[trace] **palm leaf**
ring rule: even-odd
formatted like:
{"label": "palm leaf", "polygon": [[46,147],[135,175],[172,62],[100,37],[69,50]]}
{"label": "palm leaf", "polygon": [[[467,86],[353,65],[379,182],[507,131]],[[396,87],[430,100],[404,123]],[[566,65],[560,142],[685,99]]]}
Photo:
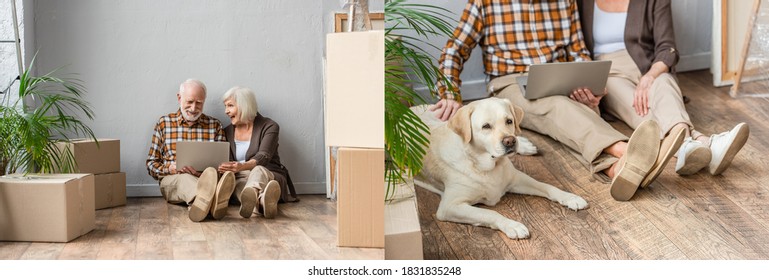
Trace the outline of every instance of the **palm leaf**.
{"label": "palm leaf", "polygon": [[[85,90],[82,81],[68,77],[59,77],[57,73],[61,68],[54,69],[46,74],[38,76],[34,76],[30,73],[34,66],[35,57],[29,66],[22,74],[19,79],[18,100],[13,104],[0,104],[0,123],[2,127],[0,131],[0,147],[4,148],[0,156],[7,165],[7,170],[11,172],[19,171],[48,173],[57,172],[69,173],[78,170],[71,150],[59,150],[57,144],[64,141],[68,141],[70,135],[87,137],[96,141],[93,131],[84,123],[77,118],[80,114],[89,119],[94,119],[94,113],[89,104],[81,98]],[[31,100],[30,104],[18,104],[26,99]]]}
{"label": "palm leaf", "polygon": [[[385,5],[385,23],[386,27],[385,54],[386,63],[385,70],[385,121],[386,175],[387,181],[386,198],[389,199],[395,191],[394,185],[403,181],[404,178],[412,177],[420,172],[428,144],[429,129],[416,114],[409,109],[410,106],[428,103],[411,85],[418,84],[426,85],[431,93],[435,92],[437,80],[447,80],[434,63],[434,57],[430,56],[423,46],[439,49],[438,47],[425,42],[432,36],[450,37],[454,22],[452,13],[444,8],[429,5],[408,3],[404,0],[388,0]],[[401,33],[407,30],[411,33]]]}

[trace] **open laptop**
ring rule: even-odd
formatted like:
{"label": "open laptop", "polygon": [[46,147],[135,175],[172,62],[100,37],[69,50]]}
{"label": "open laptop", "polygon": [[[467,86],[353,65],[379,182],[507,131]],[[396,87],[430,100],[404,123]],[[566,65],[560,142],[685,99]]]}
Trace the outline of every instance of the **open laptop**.
{"label": "open laptop", "polygon": [[612,61],[585,61],[583,62],[569,62],[538,64],[530,66],[528,74],[516,78],[524,98],[531,100],[556,95],[560,95],[569,96],[576,88],[588,88],[592,91],[594,95],[603,95]]}
{"label": "open laptop", "polygon": [[176,143],[176,165],[178,169],[187,166],[192,166],[196,171],[201,171],[208,167],[218,167],[221,163],[229,161],[229,142],[192,141],[180,141]]}

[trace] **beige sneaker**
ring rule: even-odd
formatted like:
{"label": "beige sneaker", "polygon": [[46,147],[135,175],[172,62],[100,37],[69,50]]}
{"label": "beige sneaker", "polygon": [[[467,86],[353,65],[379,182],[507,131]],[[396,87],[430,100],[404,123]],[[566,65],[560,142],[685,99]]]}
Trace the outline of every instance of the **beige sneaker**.
{"label": "beige sneaker", "polygon": [[214,201],[215,201],[211,209],[211,214],[214,219],[220,219],[226,216],[228,208],[229,200],[234,190],[235,184],[235,176],[233,172],[227,170],[222,176],[219,180],[219,182],[216,187],[216,189]]}
{"label": "beige sneaker", "polygon": [[197,183],[197,190],[195,199],[189,209],[189,219],[195,222],[201,222],[208,214],[214,200],[217,184],[217,177],[218,175],[216,169],[210,167],[205,169],[199,177]]}
{"label": "beige sneaker", "polygon": [[712,155],[709,148],[699,141],[694,140],[690,137],[688,137],[681,146],[677,154],[677,160],[675,168],[676,173],[680,175],[690,175],[698,172],[710,163]]}
{"label": "beige sneaker", "polygon": [[258,190],[253,187],[244,187],[240,195],[241,205],[239,211],[240,216],[244,218],[249,218],[257,206],[257,202]]}
{"label": "beige sneaker", "polygon": [[729,167],[734,157],[741,149],[747,141],[749,134],[749,126],[745,123],[740,123],[730,131],[711,136],[710,143],[710,148],[712,156],[709,166],[709,170],[710,174],[715,175],[722,173],[725,169]]}
{"label": "beige sneaker", "polygon": [[281,192],[280,186],[278,182],[274,180],[270,180],[267,184],[261,194],[259,203],[262,208],[262,212],[265,218],[272,219],[276,216],[277,212],[277,205],[280,198]]}

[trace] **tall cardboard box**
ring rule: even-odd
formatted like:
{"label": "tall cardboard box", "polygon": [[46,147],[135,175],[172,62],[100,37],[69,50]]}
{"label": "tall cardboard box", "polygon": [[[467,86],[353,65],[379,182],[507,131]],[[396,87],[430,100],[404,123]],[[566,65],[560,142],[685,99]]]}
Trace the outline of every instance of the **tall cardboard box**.
{"label": "tall cardboard box", "polygon": [[79,169],[76,173],[82,173],[103,174],[120,172],[120,142],[116,139],[98,139],[98,144],[92,140],[82,139],[78,140],[73,140],[69,142],[58,143],[59,150],[66,148],[71,150],[77,163]]}
{"label": "tall cardboard box", "polygon": [[94,176],[90,174],[37,174],[23,177],[14,175],[0,177],[0,240],[11,241],[62,242],[67,242],[89,232],[95,228],[94,183]]}
{"label": "tall cardboard box", "polygon": [[338,230],[338,245],[345,247],[357,247],[384,248],[384,190],[383,186],[384,178],[384,149],[379,149],[339,147],[337,160],[339,167],[338,173],[337,206]]}
{"label": "tall cardboard box", "polygon": [[384,66],[384,31],[367,31],[363,32],[335,33],[327,34],[324,104],[325,124],[325,138],[326,146],[380,148],[384,148]]}
{"label": "tall cardboard box", "polygon": [[122,172],[115,172],[117,173],[97,174],[94,176],[95,202],[95,210],[112,207],[126,205],[126,173]]}

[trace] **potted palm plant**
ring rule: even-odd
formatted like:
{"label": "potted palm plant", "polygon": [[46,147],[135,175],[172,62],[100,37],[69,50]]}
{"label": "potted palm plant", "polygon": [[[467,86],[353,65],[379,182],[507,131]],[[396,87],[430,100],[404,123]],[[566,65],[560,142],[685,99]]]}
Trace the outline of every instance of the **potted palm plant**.
{"label": "potted palm plant", "polygon": [[446,79],[434,63],[434,59],[424,48],[439,48],[428,43],[430,36],[439,36],[447,38],[451,35],[455,21],[451,16],[451,12],[441,7],[414,3],[408,3],[404,0],[387,0],[385,6],[385,136],[386,164],[385,177],[387,181],[386,198],[390,198],[394,194],[396,185],[420,172],[428,141],[429,129],[409,107],[428,102],[411,86],[418,83],[425,86],[434,94],[437,81]]}
{"label": "potted palm plant", "polygon": [[85,90],[80,80],[57,77],[58,68],[46,74],[37,76],[32,74],[35,58],[18,80],[18,98],[11,103],[10,92],[4,94],[0,100],[0,147],[3,151],[0,155],[0,174],[19,172],[28,173],[32,172],[47,173],[57,172],[68,173],[76,171],[76,164],[72,152],[67,149],[58,149],[56,143],[68,141],[71,136],[86,137],[96,140],[92,130],[77,118],[79,113],[91,120],[95,116],[87,102],[82,99],[82,95]]}

